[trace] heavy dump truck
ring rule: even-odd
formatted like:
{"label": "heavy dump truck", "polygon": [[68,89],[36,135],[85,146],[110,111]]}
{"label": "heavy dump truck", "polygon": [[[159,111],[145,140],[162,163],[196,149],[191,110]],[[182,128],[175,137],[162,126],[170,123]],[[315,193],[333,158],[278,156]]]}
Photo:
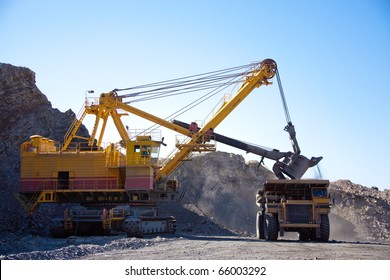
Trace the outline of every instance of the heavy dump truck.
{"label": "heavy dump truck", "polygon": [[[139,236],[152,233],[174,233],[176,229],[175,217],[159,216],[157,204],[175,200],[179,184],[171,175],[174,170],[194,152],[208,152],[215,151],[214,129],[257,87],[272,84],[271,79],[278,73],[276,64],[271,58],[241,67],[237,67],[171,80],[123,89],[115,89],[98,97],[87,97],[82,108],[61,143],[35,134],[21,145],[21,161],[20,192],[17,197],[31,215],[41,203],[49,203],[60,204],[65,208],[63,214],[52,221],[51,233],[56,236],[109,233],[113,230],[125,231],[128,236]],[[130,105],[135,102],[204,90],[212,91],[186,106],[185,110],[208,99],[208,96],[238,83],[242,85],[231,99],[223,98],[218,109],[201,129],[195,122],[186,128]],[[186,138],[176,142],[176,151],[164,161],[160,160],[159,154],[161,146],[165,146],[164,139],[155,127],[140,131],[126,127],[121,118],[129,113],[181,134]],[[118,143],[103,143],[103,137],[109,116],[113,121],[121,138]],[[87,114],[95,117],[95,123],[89,138],[78,136],[77,132]],[[300,161],[300,157],[290,156],[284,167],[303,166],[300,170],[307,170],[309,161]],[[129,93],[120,95],[121,90]],[[128,97],[132,101],[124,101]]]}
{"label": "heavy dump truck", "polygon": [[320,241],[325,242],[329,240],[330,230],[329,218],[328,216],[330,209],[330,201],[328,193],[329,180],[295,180],[297,179],[287,180],[282,179],[280,180],[270,180],[265,182],[263,190],[259,191],[256,197],[256,202],[260,209],[257,213],[256,220],[256,231],[258,239],[277,240],[279,233],[281,237],[286,232],[298,232],[300,241]]}

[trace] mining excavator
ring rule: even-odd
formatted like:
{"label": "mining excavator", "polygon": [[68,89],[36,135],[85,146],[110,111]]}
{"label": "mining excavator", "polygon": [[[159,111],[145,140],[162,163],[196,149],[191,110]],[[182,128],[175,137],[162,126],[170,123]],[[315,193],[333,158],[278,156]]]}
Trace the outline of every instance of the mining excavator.
{"label": "mining excavator", "polygon": [[[61,204],[64,208],[63,215],[52,221],[51,233],[55,236],[64,236],[102,233],[107,234],[114,230],[125,231],[129,237],[157,233],[176,233],[176,222],[173,216],[159,216],[157,203],[173,201],[177,198],[179,183],[170,177],[173,171],[194,152],[211,152],[216,150],[215,141],[218,136],[213,131],[256,87],[273,84],[271,80],[278,73],[276,63],[270,58],[257,63],[171,80],[123,89],[116,89],[93,98],[87,97],[83,106],[61,143],[35,134],[21,145],[21,162],[20,191],[17,197],[31,215],[41,203],[50,203]],[[146,100],[211,89],[209,93],[189,104],[186,108],[194,106],[223,90],[238,83],[240,87],[234,96],[229,99],[223,98],[219,108],[201,129],[195,122],[187,126],[161,118],[130,105],[136,101]],[[159,156],[160,147],[166,145],[158,129],[131,130],[123,124],[121,117],[129,114],[137,116],[186,136],[183,140],[177,141],[175,153],[162,162]],[[294,152],[280,154],[274,171],[279,178],[283,173],[299,179],[308,168],[317,164],[320,158],[307,159],[296,150]],[[109,117],[112,119],[121,138],[121,142],[104,144],[103,137]],[[95,121],[90,138],[77,135],[78,130],[87,114],[95,116]],[[270,204],[261,204],[263,208],[262,217],[261,236],[269,232],[265,229],[269,223],[265,216],[272,212]],[[292,123],[287,129],[291,135],[295,134]],[[280,179],[280,184],[274,183],[278,187],[291,180]],[[126,90],[127,94],[118,94]],[[283,161],[278,160],[283,157]]]}

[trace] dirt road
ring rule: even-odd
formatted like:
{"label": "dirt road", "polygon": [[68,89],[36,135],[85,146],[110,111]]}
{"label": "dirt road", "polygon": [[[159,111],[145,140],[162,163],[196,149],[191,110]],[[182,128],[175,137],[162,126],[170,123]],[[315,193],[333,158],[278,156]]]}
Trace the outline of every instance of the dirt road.
{"label": "dirt road", "polygon": [[143,238],[127,238],[124,233],[108,236],[75,236],[57,239],[29,234],[23,237],[12,234],[0,236],[0,259],[67,260],[71,259],[122,260],[141,260],[145,259],[164,260],[206,260],[210,259],[219,260],[253,260],[257,259],[268,260],[361,260],[390,260],[390,244],[389,240],[358,241],[352,233],[355,232],[339,221],[333,219],[330,241],[326,243],[308,242],[300,242],[296,233],[288,233],[275,242],[269,242],[257,239],[248,232],[233,232],[221,226],[200,212],[192,204],[186,208],[168,205],[168,209],[161,208],[161,212],[173,213],[178,219],[176,235],[151,236]]}
{"label": "dirt road", "polygon": [[275,242],[268,242],[250,237],[224,236],[205,237],[199,236],[182,236],[182,237],[158,239],[159,240],[152,239],[142,247],[135,250],[129,250],[129,249],[110,251],[84,256],[80,259],[90,259],[97,260],[101,259],[110,260],[140,260],[144,259],[165,260],[170,259],[175,260],[218,259],[223,260],[234,259],[256,259],[279,260],[302,260],[306,259],[347,260],[369,259],[372,260],[390,260],[390,244],[386,243],[370,243],[348,242],[334,241],[326,243],[303,242],[292,240],[282,240]]}

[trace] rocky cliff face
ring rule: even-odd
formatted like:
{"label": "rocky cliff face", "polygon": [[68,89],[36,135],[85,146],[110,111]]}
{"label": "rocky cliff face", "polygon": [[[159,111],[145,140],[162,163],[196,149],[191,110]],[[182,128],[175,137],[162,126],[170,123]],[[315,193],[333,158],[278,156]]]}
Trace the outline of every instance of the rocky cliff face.
{"label": "rocky cliff face", "polygon": [[[20,219],[17,217],[24,217],[22,210],[12,194],[18,191],[20,164],[20,144],[28,140],[31,135],[37,134],[58,141],[62,141],[63,137],[67,131],[75,117],[74,111],[69,110],[64,113],[54,109],[46,97],[37,87],[35,81],[35,73],[29,69],[24,67],[18,67],[8,64],[0,63],[0,145],[0,231],[18,228]],[[81,135],[87,136],[88,132],[84,126],[80,130]]]}

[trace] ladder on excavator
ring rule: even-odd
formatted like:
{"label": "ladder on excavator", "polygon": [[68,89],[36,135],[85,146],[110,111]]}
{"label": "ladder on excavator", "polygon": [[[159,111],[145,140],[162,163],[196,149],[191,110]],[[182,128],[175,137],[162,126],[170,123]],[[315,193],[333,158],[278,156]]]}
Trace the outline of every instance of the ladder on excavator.
{"label": "ladder on excavator", "polygon": [[41,193],[37,191],[29,198],[26,196],[19,193],[13,193],[15,197],[19,202],[25,210],[28,215],[31,216],[38,206],[38,198],[40,194]]}
{"label": "ladder on excavator", "polygon": [[64,137],[64,143],[62,149],[62,151],[66,150],[68,147],[73,138],[75,138],[75,137],[84,139],[88,140],[87,138],[76,136],[76,133],[81,125],[87,113],[87,111],[84,105],[83,105],[78,114],[69,128],[67,132]]}
{"label": "ladder on excavator", "polygon": [[71,216],[68,209],[65,209],[64,212],[64,229],[67,230],[71,230],[73,229],[73,225],[72,221]]}
{"label": "ladder on excavator", "polygon": [[28,214],[30,217],[37,208],[40,202],[54,202],[58,200],[54,191],[43,191],[45,187],[45,183],[42,183],[37,189],[37,190],[32,193],[30,197],[24,194],[18,193],[14,193],[15,198],[18,200]]}
{"label": "ladder on excavator", "polygon": [[102,224],[103,230],[111,230],[111,223],[113,215],[112,216],[112,211],[109,211],[108,213],[107,209],[104,208],[101,216],[102,220]]}

